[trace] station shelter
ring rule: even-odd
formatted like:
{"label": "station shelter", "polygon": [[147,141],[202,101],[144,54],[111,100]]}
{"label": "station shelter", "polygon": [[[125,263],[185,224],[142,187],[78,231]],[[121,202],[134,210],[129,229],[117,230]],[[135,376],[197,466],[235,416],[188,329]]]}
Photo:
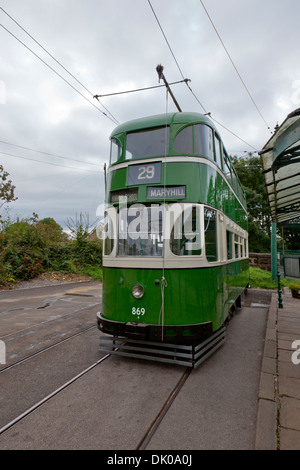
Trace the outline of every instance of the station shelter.
{"label": "station shelter", "polygon": [[[276,280],[277,270],[277,228],[281,228],[282,232],[286,228],[296,230],[300,230],[300,107],[288,115],[281,125],[277,127],[275,132],[259,153],[261,158],[266,190],[271,213],[272,224],[271,251],[272,278]],[[285,273],[300,278],[300,252],[297,254],[287,256],[284,260]]]}

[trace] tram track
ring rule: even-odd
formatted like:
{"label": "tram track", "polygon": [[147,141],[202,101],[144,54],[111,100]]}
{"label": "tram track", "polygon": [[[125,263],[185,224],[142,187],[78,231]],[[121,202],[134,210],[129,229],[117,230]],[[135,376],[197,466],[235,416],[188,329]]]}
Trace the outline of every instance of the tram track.
{"label": "tram track", "polygon": [[171,406],[190,375],[192,371],[191,367],[186,369],[182,376],[164,404],[149,428],[141,440],[136,449],[137,450],[145,450],[150,441],[154,435],[163,419]]}
{"label": "tram track", "polygon": [[99,306],[99,302],[96,302],[91,305],[75,309],[74,311],[66,314],[55,315],[46,319],[5,335],[1,335],[0,339],[5,342],[7,354],[7,366],[0,366],[0,373],[9,367],[36,355],[36,353],[42,352],[50,347],[57,345],[71,338],[75,335],[86,331],[91,328],[96,328],[96,324],[94,317]]}
{"label": "tram track", "polygon": [[[80,379],[86,375],[98,366],[111,357],[114,356],[110,354],[107,354],[79,373],[36,403],[12,420],[0,428],[0,436],[11,429],[44,405],[45,405],[52,399]],[[192,372],[191,368],[187,367],[166,400],[162,405],[158,413],[144,434],[135,450],[145,450],[147,446],[156,432],[171,406],[183,387]]]}
{"label": "tram track", "polygon": [[96,324],[88,327],[65,338],[35,352],[1,369],[0,370],[0,374],[10,369],[23,363],[24,362],[41,354],[70,340],[74,338],[91,330],[96,328]]}
{"label": "tram track", "polygon": [[[2,340],[6,340],[10,337],[14,336],[15,335],[20,335],[25,332],[34,328],[37,328],[51,322],[59,320],[60,321],[69,320],[82,313],[86,310],[101,305],[97,302],[87,307],[83,307],[78,309],[71,313],[63,314],[58,317],[51,317],[47,319],[31,325],[16,331],[11,332],[1,336],[0,339]],[[17,309],[20,310],[22,309]]]}
{"label": "tram track", "polygon": [[37,403],[31,407],[14,419],[8,423],[0,429],[0,436],[5,432],[12,428],[12,427],[35,411],[44,404],[48,402],[52,398],[72,384],[77,380],[82,377],[86,374],[91,370],[111,356],[108,354],[100,359],[95,363],[90,366],[80,373],[75,376],[64,384],[52,392]]}

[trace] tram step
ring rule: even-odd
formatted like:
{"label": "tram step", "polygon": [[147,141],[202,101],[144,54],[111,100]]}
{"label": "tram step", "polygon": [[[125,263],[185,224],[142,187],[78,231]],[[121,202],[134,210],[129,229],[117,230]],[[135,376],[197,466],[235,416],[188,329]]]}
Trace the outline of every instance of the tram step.
{"label": "tram step", "polygon": [[197,345],[185,345],[157,342],[134,340],[122,337],[118,337],[100,336],[100,347],[99,352],[113,354],[126,357],[130,357],[160,362],[172,363],[186,366],[196,368],[202,363],[224,343],[226,338],[226,328],[222,327],[210,337]]}

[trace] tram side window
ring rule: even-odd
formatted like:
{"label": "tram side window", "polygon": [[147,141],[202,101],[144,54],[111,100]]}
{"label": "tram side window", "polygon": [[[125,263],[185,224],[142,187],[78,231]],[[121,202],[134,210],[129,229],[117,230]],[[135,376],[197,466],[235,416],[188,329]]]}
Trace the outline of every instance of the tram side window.
{"label": "tram side window", "polygon": [[213,262],[218,260],[217,245],[217,226],[216,222],[217,218],[216,215],[217,215],[216,211],[210,208],[204,208],[204,220],[205,242],[205,246],[207,261],[209,262]]}
{"label": "tram side window", "polygon": [[227,154],[225,152],[224,155],[224,168],[225,174],[230,183],[231,183],[231,167],[229,158]]}
{"label": "tram side window", "polygon": [[222,168],[222,164],[221,149],[221,143],[218,137],[216,135],[215,137],[215,150],[216,162],[219,167]]}
{"label": "tram side window", "polygon": [[227,246],[227,259],[230,260],[233,258],[232,240],[232,232],[227,230],[226,232]]}
{"label": "tram side window", "polygon": [[186,127],[178,133],[174,140],[174,149],[176,152],[186,154],[184,153],[191,154],[193,153],[193,126],[190,126]]}
{"label": "tram side window", "polygon": [[232,184],[233,188],[236,192],[238,195],[239,196],[241,195],[238,192],[238,185],[236,172],[235,171],[233,167],[232,170]]}
{"label": "tram side window", "polygon": [[205,156],[211,160],[214,160],[213,153],[213,134],[212,129],[208,126],[201,124],[199,124],[195,126],[195,132],[196,154],[204,155]]}
{"label": "tram side window", "polygon": [[173,254],[178,256],[197,255],[201,255],[202,251],[201,249],[200,230],[200,212],[198,206],[191,206],[184,209],[180,215],[176,220],[172,229],[170,237],[170,248]]}
{"label": "tram side window", "polygon": [[114,232],[112,219],[108,213],[106,213],[104,217],[104,225],[103,229],[104,243],[104,254],[106,255],[110,255],[113,249],[114,245]]}
{"label": "tram side window", "polygon": [[117,162],[121,156],[122,150],[121,145],[116,139],[112,139],[111,141],[110,158],[110,164],[113,164]]}
{"label": "tram side window", "polygon": [[240,255],[239,254],[240,238],[239,236],[235,234],[234,237],[234,248],[235,258],[239,258]]}

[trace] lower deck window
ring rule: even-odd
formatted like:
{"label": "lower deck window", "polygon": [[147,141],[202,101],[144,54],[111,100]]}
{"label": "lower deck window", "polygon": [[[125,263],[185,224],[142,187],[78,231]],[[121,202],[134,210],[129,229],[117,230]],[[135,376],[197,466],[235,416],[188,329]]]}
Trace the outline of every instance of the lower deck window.
{"label": "lower deck window", "polygon": [[170,237],[170,247],[172,252],[177,256],[198,255],[202,254],[200,239],[200,213],[199,206],[190,206],[185,208],[175,222]]}
{"label": "lower deck window", "polygon": [[210,208],[204,208],[204,217],[205,247],[206,257],[208,262],[213,262],[218,260],[217,245],[217,212]]}
{"label": "lower deck window", "polygon": [[148,256],[154,256],[163,257],[163,210],[160,206],[147,207],[135,204],[127,208],[120,209],[119,217],[118,256],[135,256],[139,257]]}
{"label": "lower deck window", "polygon": [[226,232],[227,248],[227,259],[229,260],[233,258],[232,241],[232,232],[227,230]]}
{"label": "lower deck window", "polygon": [[202,254],[201,233],[201,226],[204,227],[204,233],[205,253],[208,262],[213,262],[218,260],[217,240],[217,211],[207,207],[204,208],[204,219],[200,214],[200,207],[198,205],[185,207],[180,215],[175,222],[172,231],[171,230],[170,242],[171,251],[178,256],[185,256],[189,255],[198,256]]}
{"label": "lower deck window", "polygon": [[109,255],[111,254],[114,247],[114,231],[112,219],[108,213],[105,213],[104,220],[103,232],[104,238],[104,253],[105,255]]}

